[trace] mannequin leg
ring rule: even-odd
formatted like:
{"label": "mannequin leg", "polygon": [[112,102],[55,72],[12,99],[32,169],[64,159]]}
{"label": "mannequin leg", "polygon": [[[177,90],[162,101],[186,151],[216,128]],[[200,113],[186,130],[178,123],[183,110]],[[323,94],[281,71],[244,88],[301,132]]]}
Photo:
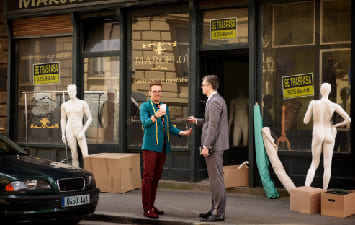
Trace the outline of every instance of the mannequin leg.
{"label": "mannequin leg", "polygon": [[83,158],[84,157],[88,156],[88,149],[86,141],[86,138],[85,138],[78,140],[78,143],[80,147]]}
{"label": "mannequin leg", "polygon": [[234,126],[233,135],[233,146],[238,146],[240,142],[241,136],[241,128],[237,126]]}
{"label": "mannequin leg", "polygon": [[328,189],[328,185],[331,177],[331,168],[332,158],[333,154],[334,142],[331,144],[326,144],[324,145],[323,154],[323,165],[324,169],[323,180],[323,189],[326,190]]}
{"label": "mannequin leg", "polygon": [[67,143],[71,151],[72,161],[72,165],[78,167],[79,167],[78,156],[77,147],[77,143],[76,138],[75,138],[72,130],[71,127],[67,127],[66,130],[66,135]]}
{"label": "mannequin leg", "polygon": [[313,137],[312,146],[312,160],[311,165],[308,171],[305,182],[305,186],[310,187],[310,186],[313,181],[315,174],[315,172],[319,165],[320,161],[320,156],[321,152],[322,144],[321,140],[315,137]]}
{"label": "mannequin leg", "polygon": [[243,138],[243,146],[247,146],[248,144],[248,125],[247,125],[242,128]]}

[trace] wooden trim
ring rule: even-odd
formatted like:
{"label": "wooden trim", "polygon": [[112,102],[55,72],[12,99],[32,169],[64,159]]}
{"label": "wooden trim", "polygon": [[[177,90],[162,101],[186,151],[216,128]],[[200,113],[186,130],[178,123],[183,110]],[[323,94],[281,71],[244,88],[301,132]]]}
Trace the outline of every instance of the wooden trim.
{"label": "wooden trim", "polygon": [[52,16],[21,19],[16,19],[12,21],[12,34],[14,37],[19,36],[29,36],[27,35],[36,36],[47,35],[61,33],[73,33],[73,26],[71,20],[71,14],[66,14],[64,15]]}

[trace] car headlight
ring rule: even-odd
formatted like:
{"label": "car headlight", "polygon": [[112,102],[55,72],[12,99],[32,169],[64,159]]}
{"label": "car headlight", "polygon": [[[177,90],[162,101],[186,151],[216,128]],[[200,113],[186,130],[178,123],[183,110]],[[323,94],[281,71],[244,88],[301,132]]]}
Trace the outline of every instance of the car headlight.
{"label": "car headlight", "polygon": [[50,190],[51,188],[51,186],[48,181],[44,180],[28,180],[24,181],[13,181],[7,185],[6,184],[5,191],[12,192],[24,191],[33,190]]}
{"label": "car headlight", "polygon": [[96,182],[93,175],[88,176],[86,178],[86,182],[87,186],[97,185],[96,184]]}

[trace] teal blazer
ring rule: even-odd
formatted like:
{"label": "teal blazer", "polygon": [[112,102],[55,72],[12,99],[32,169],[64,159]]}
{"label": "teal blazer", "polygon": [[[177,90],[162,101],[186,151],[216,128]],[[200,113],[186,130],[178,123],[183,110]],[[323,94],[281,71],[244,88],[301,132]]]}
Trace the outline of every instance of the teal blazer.
{"label": "teal blazer", "polygon": [[[140,107],[140,118],[144,131],[143,143],[142,148],[144,150],[156,151],[157,152],[162,152],[164,140],[164,136],[166,136],[166,153],[170,153],[170,134],[177,136],[179,136],[180,129],[176,128],[175,126],[171,124],[169,117],[169,110],[167,105],[166,110],[166,114],[164,115],[165,131],[164,133],[162,118],[158,118],[153,124],[151,118],[155,113],[158,109],[152,100],[148,101],[143,103]],[[161,101],[160,104],[164,104]]]}

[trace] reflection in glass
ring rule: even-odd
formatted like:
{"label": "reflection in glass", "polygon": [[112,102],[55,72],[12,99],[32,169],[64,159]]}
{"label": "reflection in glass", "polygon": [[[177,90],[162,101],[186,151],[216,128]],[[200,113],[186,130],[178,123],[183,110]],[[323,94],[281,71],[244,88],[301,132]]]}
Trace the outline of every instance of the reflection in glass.
{"label": "reflection in glass", "polygon": [[[143,135],[142,125],[140,120],[139,109],[140,105],[149,99],[149,85],[153,79],[161,81],[163,93],[161,101],[168,105],[170,112],[170,121],[180,129],[184,129],[188,111],[188,99],[189,37],[189,14],[168,14],[168,15],[149,17],[132,18],[132,53],[131,90],[130,107],[129,112],[131,117],[129,125],[129,146],[140,148],[142,143]],[[171,136],[171,142],[172,146],[187,146],[187,137],[180,138]]]}
{"label": "reflection in glass", "polygon": [[[27,143],[34,144],[38,143],[57,144],[61,143],[60,120],[60,106],[63,101],[62,91],[66,89],[67,85],[72,82],[72,37],[58,37],[56,38],[48,38],[22,39],[18,41],[19,45],[19,84],[17,130],[17,134],[16,141],[22,143]],[[33,65],[42,63],[59,63],[59,83],[52,83],[34,84],[33,69]]]}
{"label": "reflection in glass", "polygon": [[91,21],[85,24],[88,30],[85,45],[85,53],[90,53],[106,51],[115,51],[120,50],[120,27],[118,22],[108,21],[103,22],[95,21]]}
{"label": "reflection in glass", "polygon": [[314,2],[310,1],[311,2],[305,2],[282,4],[275,4],[273,7],[273,22],[272,39],[272,43],[274,47],[279,46],[290,46],[312,44],[314,43],[314,27],[315,23],[314,18]]}
{"label": "reflection in glass", "polygon": [[[342,18],[350,15],[349,1],[340,1],[322,0],[319,12],[314,13],[315,1],[278,4],[268,4],[264,6],[263,42],[263,116],[264,124],[269,126],[276,140],[280,135],[283,127],[291,145],[291,149],[295,151],[310,151],[312,139],[312,125],[303,123],[304,116],[310,101],[314,99],[319,99],[319,88],[321,83],[330,82],[332,89],[328,99],[341,105],[349,115],[351,106],[350,93],[350,64],[351,58],[350,43],[345,42],[350,31],[347,27],[351,19],[344,23]],[[282,77],[307,74],[313,73],[313,84],[314,96],[308,97],[284,97],[282,87]],[[343,152],[350,152],[350,126],[338,127],[334,151]],[[341,118],[334,116],[333,124]],[[314,39],[322,40],[317,44]],[[320,34],[316,33],[318,29],[322,30]],[[284,111],[284,118],[281,117]]]}
{"label": "reflection in glass", "polygon": [[320,22],[321,42],[322,44],[331,43],[350,43],[351,35],[351,0],[322,0],[321,3],[321,24]]}
{"label": "reflection in glass", "polygon": [[118,137],[119,133],[118,129],[119,109],[119,64],[120,66],[119,56],[112,56],[110,57],[102,57],[84,58],[84,98],[89,104],[93,119],[93,121],[87,131],[87,141],[89,144],[102,143],[108,144],[109,143],[118,143]]}

